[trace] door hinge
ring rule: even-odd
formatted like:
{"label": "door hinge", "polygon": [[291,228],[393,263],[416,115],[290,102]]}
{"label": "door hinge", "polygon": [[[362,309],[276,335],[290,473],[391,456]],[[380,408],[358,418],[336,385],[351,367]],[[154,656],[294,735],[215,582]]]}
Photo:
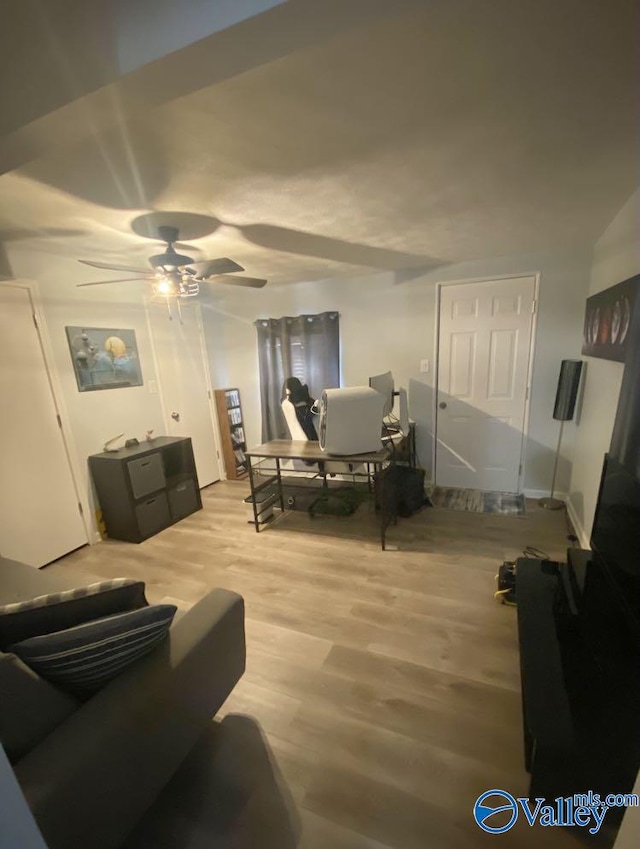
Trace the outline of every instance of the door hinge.
{"label": "door hinge", "polygon": [[81,502],[78,502],[78,509],[81,516],[84,516],[83,509]]}
{"label": "door hinge", "polygon": [[522,463],[519,464],[518,472],[519,476],[522,475]]}
{"label": "door hinge", "polygon": [[531,313],[534,314],[537,312],[537,299],[532,300]]}
{"label": "door hinge", "polygon": [[207,392],[209,400],[212,400],[212,394],[211,390],[207,390]]}
{"label": "door hinge", "polygon": [[39,329],[37,318],[35,314],[32,314],[32,317],[34,325],[36,329]]}
{"label": "door hinge", "polygon": [[62,429],[62,423],[61,418],[59,414],[56,414],[56,418],[58,425],[59,428]]}
{"label": "door hinge", "polygon": [[525,400],[528,400],[529,398],[529,386],[526,387],[525,396]]}

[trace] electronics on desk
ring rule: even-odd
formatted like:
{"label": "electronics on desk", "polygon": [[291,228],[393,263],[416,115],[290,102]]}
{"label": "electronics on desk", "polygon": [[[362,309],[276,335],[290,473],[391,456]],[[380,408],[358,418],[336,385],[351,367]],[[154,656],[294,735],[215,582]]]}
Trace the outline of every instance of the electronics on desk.
{"label": "electronics on desk", "polygon": [[346,455],[373,452],[381,449],[381,425],[385,400],[381,393],[370,387],[362,386],[323,390],[320,408],[319,441],[321,449],[331,454]]}
{"label": "electronics on desk", "polygon": [[409,416],[407,391],[402,387],[396,392],[392,371],[385,372],[387,373],[369,377],[369,386],[381,394],[384,399],[383,418],[392,417],[394,405],[394,396],[398,396],[399,400],[399,422],[395,422],[393,427],[387,428],[391,431],[397,431],[401,432],[403,436],[407,436],[409,432]]}
{"label": "electronics on desk", "polygon": [[369,386],[381,394],[384,400],[383,417],[389,416],[392,414],[394,403],[394,380],[391,370],[386,373],[370,377],[369,380]]}

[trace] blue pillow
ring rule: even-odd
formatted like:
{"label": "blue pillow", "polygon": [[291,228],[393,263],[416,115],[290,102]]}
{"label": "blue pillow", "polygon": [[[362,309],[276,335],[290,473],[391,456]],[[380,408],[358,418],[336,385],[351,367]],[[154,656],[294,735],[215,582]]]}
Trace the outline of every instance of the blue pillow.
{"label": "blue pillow", "polygon": [[68,629],[30,638],[12,646],[10,650],[32,669],[48,681],[80,695],[89,695],[98,690],[128,666],[149,652],[165,638],[177,609],[175,605],[155,605],[98,619]]}

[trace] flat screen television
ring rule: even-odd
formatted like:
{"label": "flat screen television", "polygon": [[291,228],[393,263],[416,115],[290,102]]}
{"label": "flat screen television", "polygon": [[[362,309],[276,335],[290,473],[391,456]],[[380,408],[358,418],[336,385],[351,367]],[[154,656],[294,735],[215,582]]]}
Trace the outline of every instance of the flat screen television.
{"label": "flat screen television", "polygon": [[596,555],[596,562],[602,565],[610,580],[628,624],[636,636],[640,636],[640,480],[632,470],[609,453],[605,456],[596,511],[591,536],[591,546]]}

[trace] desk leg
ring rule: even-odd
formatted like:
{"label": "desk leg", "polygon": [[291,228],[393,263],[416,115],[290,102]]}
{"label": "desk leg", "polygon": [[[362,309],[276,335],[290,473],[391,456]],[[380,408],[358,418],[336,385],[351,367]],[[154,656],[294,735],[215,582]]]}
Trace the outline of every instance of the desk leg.
{"label": "desk leg", "polygon": [[[379,481],[379,486],[380,508],[379,512],[380,516],[380,533],[381,547],[384,552],[386,546],[386,525],[385,502],[385,485],[384,476],[382,473],[382,464],[374,464],[374,480]],[[374,488],[374,498],[375,496],[375,486]]]}
{"label": "desk leg", "polygon": [[282,513],[284,514],[285,510],[284,498],[282,484],[281,472],[280,459],[275,457],[276,461],[277,481],[279,499]]}
{"label": "desk leg", "polygon": [[251,457],[246,457],[249,477],[250,488],[254,518],[254,525],[256,533],[260,533],[255,488],[253,467]]}

